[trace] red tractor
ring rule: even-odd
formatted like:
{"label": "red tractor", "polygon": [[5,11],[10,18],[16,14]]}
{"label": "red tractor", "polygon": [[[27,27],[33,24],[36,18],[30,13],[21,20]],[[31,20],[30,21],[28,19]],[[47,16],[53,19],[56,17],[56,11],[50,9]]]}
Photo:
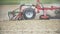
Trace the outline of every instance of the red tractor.
{"label": "red tractor", "polygon": [[[11,12],[8,13],[9,18],[10,20],[17,19],[19,20],[24,19],[28,20],[29,19],[34,19],[37,13],[40,13],[40,10],[43,10],[43,15],[40,15],[39,18],[42,19],[49,19],[50,16],[46,14],[48,13],[45,11],[50,10],[54,10],[60,9],[60,7],[56,7],[52,6],[49,8],[44,7],[42,4],[43,3],[38,2],[41,0],[37,0],[37,4],[35,6],[34,4],[30,5],[26,5],[24,4],[20,5],[20,7],[16,9]],[[19,12],[16,12],[19,14],[15,15],[15,10],[16,10],[19,9]],[[60,10],[59,10],[59,11],[60,11]]]}

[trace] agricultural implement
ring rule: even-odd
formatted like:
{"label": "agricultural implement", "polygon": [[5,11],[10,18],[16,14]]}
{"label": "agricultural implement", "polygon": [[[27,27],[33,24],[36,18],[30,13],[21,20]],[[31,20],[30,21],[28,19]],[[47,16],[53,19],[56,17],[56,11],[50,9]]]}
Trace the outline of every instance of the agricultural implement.
{"label": "agricultural implement", "polygon": [[[32,4],[33,5],[26,5],[24,4],[20,5],[20,7],[12,11],[13,12],[8,12],[9,19],[12,20],[23,20],[21,19],[29,20],[27,19],[31,20],[29,19],[34,19],[37,13],[41,13],[40,12],[41,9],[43,11],[43,15],[41,15],[40,14],[39,19],[49,19],[50,16],[46,14],[48,13],[45,11],[50,10],[57,10],[58,11],[56,12],[60,12],[60,9],[60,7],[52,6],[50,8],[44,7],[42,3],[41,4],[40,0],[35,0],[37,1],[36,5]],[[19,12],[14,12],[18,9],[19,9]],[[19,13],[17,15],[14,13]],[[59,10],[58,10],[56,9],[59,9]]]}

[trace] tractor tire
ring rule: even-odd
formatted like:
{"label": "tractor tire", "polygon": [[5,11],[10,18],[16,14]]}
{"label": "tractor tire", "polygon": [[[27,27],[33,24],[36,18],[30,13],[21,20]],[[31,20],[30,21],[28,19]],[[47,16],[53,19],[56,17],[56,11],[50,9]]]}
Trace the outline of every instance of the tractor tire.
{"label": "tractor tire", "polygon": [[23,10],[23,16],[25,20],[27,20],[34,19],[36,15],[36,13],[34,9],[32,8],[27,8]]}
{"label": "tractor tire", "polygon": [[13,15],[10,13],[8,16],[10,21],[11,20],[13,19]]}
{"label": "tractor tire", "polygon": [[8,12],[8,14],[9,20],[13,20],[13,17],[15,17],[15,13],[14,16],[12,12]]}

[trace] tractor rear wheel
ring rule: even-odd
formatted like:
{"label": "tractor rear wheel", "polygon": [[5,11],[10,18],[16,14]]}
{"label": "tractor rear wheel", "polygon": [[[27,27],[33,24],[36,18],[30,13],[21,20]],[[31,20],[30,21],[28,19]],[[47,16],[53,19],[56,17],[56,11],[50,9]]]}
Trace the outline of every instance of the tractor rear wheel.
{"label": "tractor rear wheel", "polygon": [[23,15],[24,19],[29,20],[27,19],[31,20],[29,19],[34,19],[34,18],[36,14],[34,9],[32,8],[27,8],[23,11]]}

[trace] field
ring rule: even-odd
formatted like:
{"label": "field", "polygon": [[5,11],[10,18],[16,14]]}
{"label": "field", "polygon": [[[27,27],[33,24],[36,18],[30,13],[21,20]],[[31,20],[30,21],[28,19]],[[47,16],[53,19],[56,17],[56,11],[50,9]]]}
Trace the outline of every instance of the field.
{"label": "field", "polygon": [[60,34],[60,20],[22,20],[20,21],[0,21],[0,34]]}
{"label": "field", "polygon": [[[19,5],[9,5],[12,4],[19,4],[21,2],[18,0],[14,1],[16,0],[11,1],[13,0],[1,0],[0,3],[1,4],[8,4],[6,5],[0,5],[0,11],[1,9],[0,14],[0,34],[60,34],[60,20],[55,20],[57,19],[51,20],[26,20],[14,21],[9,21],[8,15],[8,11],[11,11],[19,7]],[[49,13],[51,14],[50,11]],[[52,14],[54,15],[53,12]],[[46,1],[47,1],[48,0],[46,0]],[[8,2],[7,3],[7,1],[8,1]],[[27,2],[26,1],[26,3],[27,3]]]}
{"label": "field", "polygon": [[[36,1],[34,0],[0,0],[0,5],[11,5],[12,3],[12,5],[24,3],[36,3]],[[60,3],[60,0],[42,0],[39,2],[46,3]]]}
{"label": "field", "polygon": [[[53,20],[51,19],[51,20],[20,20],[20,21],[9,21],[9,18],[8,18],[8,11],[11,11],[19,7],[19,4],[21,4],[21,3],[32,3],[32,2],[34,3],[36,1],[32,0],[32,2],[31,2],[31,0],[0,0],[0,34],[60,34],[60,20],[54,19]],[[43,3],[60,3],[60,0],[42,0],[41,2]],[[49,13],[51,14],[52,13],[54,15],[55,15],[54,12],[51,12],[51,11]],[[29,2],[26,2],[29,1]],[[34,2],[33,1],[34,1]],[[46,1],[46,2],[45,2]],[[48,6],[48,5],[47,6]],[[60,6],[60,5],[59,5]]]}

